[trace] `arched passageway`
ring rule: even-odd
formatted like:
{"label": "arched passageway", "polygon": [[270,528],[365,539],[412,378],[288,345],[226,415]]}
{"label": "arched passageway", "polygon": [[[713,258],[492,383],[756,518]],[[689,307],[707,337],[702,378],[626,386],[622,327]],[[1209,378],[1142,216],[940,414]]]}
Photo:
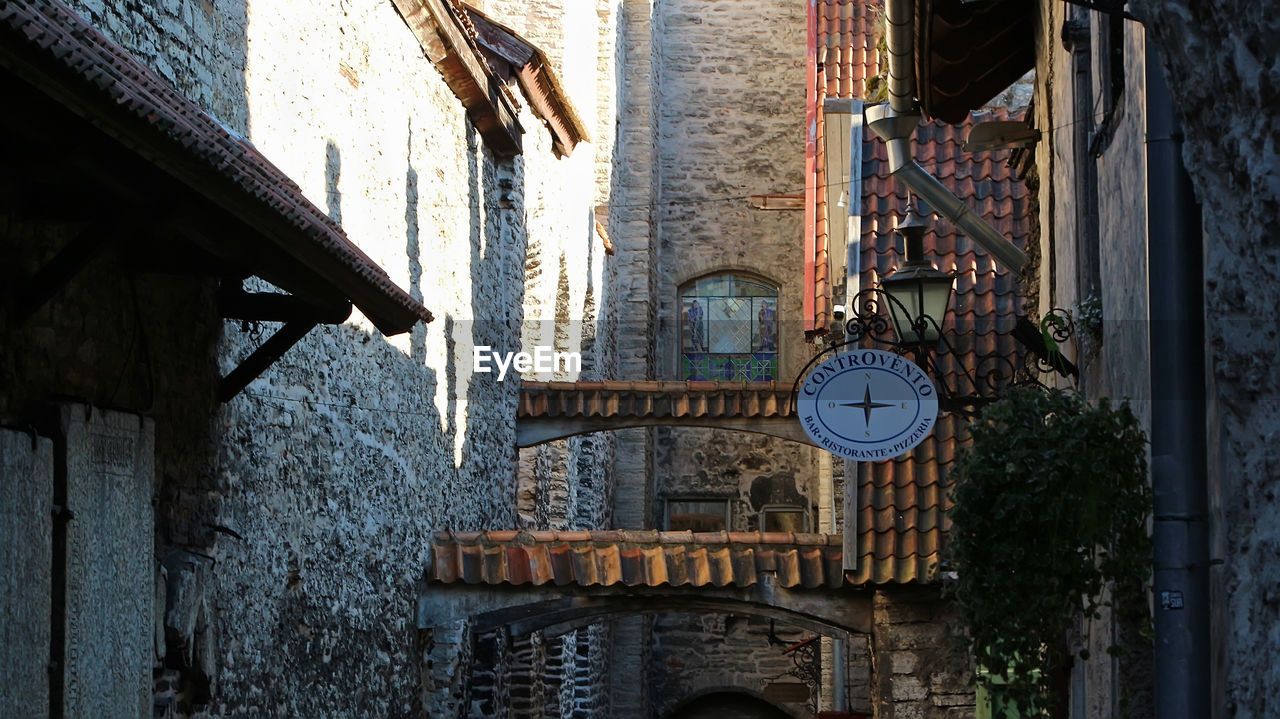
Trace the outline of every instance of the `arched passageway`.
{"label": "arched passageway", "polygon": [[742,692],[723,691],[706,694],[687,703],[668,715],[668,719],[726,719],[730,717],[737,719],[790,719],[790,715],[768,702]]}

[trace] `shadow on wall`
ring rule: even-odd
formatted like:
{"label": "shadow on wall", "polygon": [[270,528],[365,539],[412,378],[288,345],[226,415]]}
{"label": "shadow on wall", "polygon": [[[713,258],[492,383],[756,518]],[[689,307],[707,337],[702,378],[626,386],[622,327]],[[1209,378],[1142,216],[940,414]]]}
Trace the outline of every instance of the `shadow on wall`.
{"label": "shadow on wall", "polygon": [[[418,657],[414,651],[414,586],[428,557],[430,531],[444,527],[466,530],[514,526],[514,418],[519,382],[497,382],[494,375],[471,377],[457,363],[469,361],[471,344],[518,350],[519,310],[524,300],[522,230],[511,210],[480,211],[498,172],[521,176],[521,166],[499,165],[480,149],[478,134],[468,125],[465,130],[467,177],[449,180],[467,183],[470,301],[475,322],[469,324],[449,315],[411,332],[409,355],[378,333],[349,324],[318,327],[223,411],[227,433],[219,459],[221,505],[215,522],[233,529],[244,541],[220,540],[217,556],[219,622],[224,636],[253,637],[254,651],[235,640],[233,668],[224,669],[215,697],[233,706],[250,705],[258,687],[271,683],[285,688],[281,700],[291,714],[312,715],[340,706],[366,706],[372,715],[396,715],[417,697]],[[423,298],[425,277],[418,219],[421,195],[411,136],[405,159],[405,250],[412,297]],[[326,199],[331,216],[341,217],[341,149],[330,140],[325,147]],[[442,332],[443,363],[427,366],[430,332]],[[332,685],[336,675],[344,676],[343,689]],[[432,269],[445,277],[443,259]]]}

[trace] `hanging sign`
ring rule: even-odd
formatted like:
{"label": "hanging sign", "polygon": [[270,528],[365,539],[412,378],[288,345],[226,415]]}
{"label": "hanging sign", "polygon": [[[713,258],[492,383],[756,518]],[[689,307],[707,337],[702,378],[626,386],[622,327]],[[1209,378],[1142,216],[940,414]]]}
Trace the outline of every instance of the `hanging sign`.
{"label": "hanging sign", "polygon": [[872,461],[896,457],[912,449],[932,432],[938,413],[938,400],[934,385],[922,369],[902,356],[880,350],[860,349],[834,355],[816,366],[801,384],[797,403],[798,415],[804,429],[817,445],[833,453],[853,460]]}

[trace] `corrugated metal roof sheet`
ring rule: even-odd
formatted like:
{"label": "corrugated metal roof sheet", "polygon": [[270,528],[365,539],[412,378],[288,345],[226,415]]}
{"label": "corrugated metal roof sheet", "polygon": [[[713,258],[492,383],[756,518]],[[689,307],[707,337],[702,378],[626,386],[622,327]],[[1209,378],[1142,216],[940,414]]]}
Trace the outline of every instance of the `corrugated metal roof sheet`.
{"label": "corrugated metal roof sheet", "polygon": [[569,531],[520,531],[457,532],[441,531],[433,535],[427,579],[444,583],[609,586],[751,586],[765,574],[773,574],[778,585],[787,588],[841,587],[844,581],[841,535],[745,532]]}

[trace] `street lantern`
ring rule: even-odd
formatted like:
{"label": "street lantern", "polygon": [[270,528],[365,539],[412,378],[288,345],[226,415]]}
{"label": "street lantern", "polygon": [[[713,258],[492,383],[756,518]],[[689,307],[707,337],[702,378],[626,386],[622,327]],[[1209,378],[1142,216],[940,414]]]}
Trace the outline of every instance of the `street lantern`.
{"label": "street lantern", "polygon": [[907,219],[894,230],[903,237],[905,244],[905,263],[880,281],[880,290],[887,296],[890,313],[899,342],[907,347],[932,348],[939,342],[942,324],[949,307],[955,277],[939,270],[923,257],[923,235],[929,223],[913,206],[907,206]]}
{"label": "street lantern", "polygon": [[[1073,335],[1070,314],[1054,307],[1037,323],[1020,316],[1008,336],[1024,348],[1019,351],[1000,351],[979,355],[971,349],[958,353],[952,337],[941,332],[954,288],[955,276],[941,271],[923,258],[923,237],[929,226],[928,218],[908,203],[906,216],[895,230],[905,242],[904,263],[880,280],[879,286],[862,290],[849,299],[843,338],[814,355],[798,375],[792,389],[793,402],[798,402],[801,382],[826,355],[869,342],[890,348],[897,354],[906,355],[932,379],[936,389],[940,408],[973,419],[981,414],[982,409],[1011,385],[1045,386],[1037,376],[1053,372],[1069,379],[1079,377],[1075,367],[1057,349]],[[1045,327],[1052,328],[1052,343],[1044,335]]]}

